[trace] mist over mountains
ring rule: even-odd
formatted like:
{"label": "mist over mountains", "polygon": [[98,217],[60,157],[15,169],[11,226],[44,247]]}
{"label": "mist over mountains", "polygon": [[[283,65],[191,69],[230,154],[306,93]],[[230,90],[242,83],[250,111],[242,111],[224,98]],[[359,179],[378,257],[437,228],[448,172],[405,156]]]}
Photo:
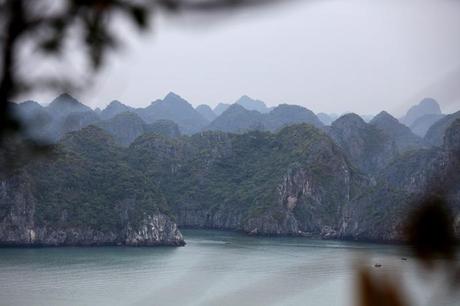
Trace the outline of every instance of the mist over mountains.
{"label": "mist over mountains", "polygon": [[[409,109],[407,115],[399,120],[384,110],[368,121],[353,112],[334,119],[333,115],[317,114],[301,106],[284,104],[269,109],[263,102],[244,96],[232,105],[218,105],[214,110],[204,104],[194,108],[177,94],[171,93],[164,98],[153,102],[145,108],[133,108],[115,100],[102,110],[92,110],[67,94],[61,95],[46,107],[30,100],[13,106],[29,132],[28,136],[54,142],[55,154],[49,158],[33,160],[10,177],[1,173],[0,196],[0,244],[30,245],[121,244],[132,245],[183,244],[183,239],[177,227],[208,228],[238,230],[253,234],[298,235],[337,239],[395,241],[403,239],[403,224],[414,203],[436,182],[446,186],[451,182],[447,195],[454,212],[460,221],[460,170],[458,141],[460,133],[460,112],[444,115],[435,101],[430,99]],[[403,122],[412,125],[417,122],[426,126],[426,135],[417,134]]]}
{"label": "mist over mountains", "polygon": [[[161,99],[156,100],[144,108],[134,108],[119,101],[112,101],[103,109],[93,110],[66,93],[55,98],[49,105],[45,106],[34,101],[27,101],[12,105],[18,116],[24,123],[31,137],[49,142],[55,142],[62,138],[67,132],[78,130],[91,124],[97,124],[113,135],[125,127],[132,130],[129,137],[118,134],[117,138],[126,146],[147,130],[139,127],[151,124],[160,120],[168,120],[176,124],[181,134],[188,135],[209,130],[236,133],[243,133],[252,130],[262,130],[274,132],[285,126],[301,123],[307,123],[320,128],[332,125],[340,116],[335,114],[315,113],[304,107],[296,105],[282,104],[275,107],[267,107],[264,102],[244,95],[232,104],[219,104],[213,109],[207,105],[203,104],[195,108],[183,98],[174,93],[170,93]],[[426,98],[418,104],[411,107],[403,117],[397,120],[386,112],[378,114],[377,117],[387,114],[386,119],[373,119],[369,115],[360,117],[365,121],[375,125],[382,129],[387,125],[394,125],[399,121],[399,129],[405,130],[400,137],[409,141],[407,145],[411,146],[414,142],[420,145],[425,141],[439,146],[442,142],[442,133],[430,132],[427,140],[421,140],[409,134],[414,134],[420,138],[425,137],[431,127],[445,116],[441,111],[439,105],[434,99]],[[127,112],[131,114],[112,120],[116,116]],[[400,145],[406,140],[398,139]],[[393,120],[391,124],[386,121]],[[398,133],[395,129],[392,133]]]}

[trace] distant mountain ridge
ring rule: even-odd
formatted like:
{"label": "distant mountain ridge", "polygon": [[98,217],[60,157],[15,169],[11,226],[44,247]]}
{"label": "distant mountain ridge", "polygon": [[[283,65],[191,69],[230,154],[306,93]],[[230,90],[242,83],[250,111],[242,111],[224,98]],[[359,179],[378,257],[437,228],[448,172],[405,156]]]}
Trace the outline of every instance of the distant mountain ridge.
{"label": "distant mountain ridge", "polygon": [[253,110],[251,111],[238,104],[232,104],[219,116],[214,120],[207,126],[206,125],[205,130],[229,132],[238,133],[243,133],[252,130],[264,130],[265,128],[263,123],[264,119],[263,115],[259,112]]}
{"label": "distant mountain ridge", "polygon": [[270,110],[265,104],[262,100],[253,99],[246,95],[244,95],[238,99],[234,104],[238,104],[242,106],[248,110],[253,110],[257,111],[261,113],[266,113],[270,111]]}
{"label": "distant mountain ridge", "polygon": [[70,95],[66,93],[60,95],[51,102],[46,108],[51,115],[55,117],[63,117],[71,113],[82,112],[90,112],[93,110],[80,102]]}
{"label": "distant mountain ridge", "polygon": [[398,150],[401,153],[410,150],[418,149],[424,147],[424,142],[422,138],[416,135],[406,126],[402,124],[395,118],[385,111],[382,111],[369,122],[372,125],[383,131],[385,134],[394,140]]}
{"label": "distant mountain ridge", "polygon": [[[26,101],[22,103],[13,105],[13,109],[18,118],[25,123],[26,135],[34,139],[46,142],[57,142],[67,133],[80,130],[90,125],[96,125],[103,128],[111,134],[119,144],[128,145],[137,137],[148,132],[157,132],[163,135],[173,137],[180,135],[179,128],[175,122],[165,119],[156,119],[155,115],[161,118],[168,117],[163,113],[159,112],[149,117],[150,123],[145,122],[138,114],[139,113],[149,116],[152,109],[137,109],[126,105],[116,100],[111,102],[105,109],[98,112],[91,109],[80,102],[69,94],[62,94],[53,100],[48,106],[44,106],[34,101]],[[193,108],[185,102],[182,102],[188,112],[194,112]],[[172,103],[173,107],[170,113],[174,113],[174,103]],[[170,95],[169,98],[176,99],[176,97]],[[186,130],[186,123],[183,128]]]}
{"label": "distant mountain ridge", "polygon": [[237,104],[243,107],[247,110],[252,111],[257,111],[260,113],[267,113],[274,108],[267,107],[265,103],[264,102],[260,100],[254,99],[246,95],[243,95],[237,100],[233,103],[232,104],[228,103],[220,103],[214,108],[213,112],[218,116],[219,116],[233,104]]}
{"label": "distant mountain ridge", "polygon": [[99,115],[103,120],[107,120],[112,118],[119,114],[126,112],[131,112],[135,113],[135,109],[124,104],[117,100],[114,100],[101,111]]}
{"label": "distant mountain ridge", "polygon": [[171,120],[178,124],[183,133],[190,134],[200,131],[208,122],[200,113],[193,108],[191,104],[177,94],[171,92],[162,100],[157,100],[153,102],[146,108],[137,109],[136,112],[145,122],[150,123],[159,120]]}
{"label": "distant mountain ridge", "polygon": [[437,101],[432,98],[424,98],[419,104],[412,106],[407,112],[405,116],[400,119],[401,122],[407,126],[411,126],[417,119],[425,115],[438,115],[442,114],[440,107]]}
{"label": "distant mountain ridge", "polygon": [[323,123],[319,120],[313,112],[301,106],[282,104],[274,108],[267,113],[263,113],[253,110],[249,110],[239,104],[235,103],[229,107],[219,116],[206,127],[205,130],[210,130],[237,133],[243,133],[252,130],[276,131],[286,126],[295,124],[306,123],[310,124],[316,127],[323,127]]}
{"label": "distant mountain ridge", "polygon": [[[219,104],[213,111],[209,106],[202,104],[195,108],[178,94],[171,92],[162,99],[158,99],[145,108],[135,108],[124,104],[117,100],[112,101],[102,110],[92,110],[67,93],[56,97],[47,107],[33,101],[28,101],[13,105],[18,117],[26,122],[27,133],[30,137],[51,142],[56,142],[69,132],[78,130],[92,124],[103,126],[100,122],[110,120],[123,113],[129,112],[137,115],[147,124],[162,120],[168,120],[174,122],[179,128],[180,134],[192,134],[207,130],[214,130],[237,133],[242,133],[252,130],[262,130],[274,132],[285,126],[300,123],[307,123],[317,127],[332,125],[336,116],[322,113],[317,115],[302,106],[281,104],[276,107],[267,107],[264,102],[244,95],[233,104]],[[417,136],[425,135],[432,125],[444,117],[440,113],[440,107],[434,99],[424,99],[417,105],[410,108],[405,117],[399,121],[416,119],[410,127]],[[398,124],[390,114],[392,118],[379,128],[387,128],[392,137],[399,137],[398,146],[415,146],[420,147],[421,143],[439,144],[442,140],[432,141],[427,139],[433,136],[428,135],[424,140],[418,139],[403,126]],[[125,145],[133,141],[132,136],[124,139]],[[369,123],[376,125],[381,121],[374,118]]]}

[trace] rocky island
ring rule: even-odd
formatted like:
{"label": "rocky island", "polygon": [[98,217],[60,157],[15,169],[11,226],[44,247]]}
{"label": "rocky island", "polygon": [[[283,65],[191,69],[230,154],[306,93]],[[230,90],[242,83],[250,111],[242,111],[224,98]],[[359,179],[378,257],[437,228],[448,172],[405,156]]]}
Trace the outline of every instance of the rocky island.
{"label": "rocky island", "polygon": [[[447,196],[457,221],[456,229],[459,234],[460,204],[459,154],[460,120],[454,114],[443,117],[427,133],[429,140],[418,136],[387,112],[383,112],[367,123],[357,114],[345,114],[328,125],[321,123],[314,113],[302,107],[285,105],[272,109],[264,108],[262,112],[237,104],[227,107],[220,115],[210,116],[210,108],[205,108],[206,118],[178,95],[170,94],[163,100],[158,100],[145,109],[130,108],[117,101],[98,113],[87,108],[68,95],[62,95],[47,107],[29,102],[18,105],[18,114],[25,118],[55,118],[45,125],[39,119],[31,137],[47,137],[53,141],[50,154],[31,159],[14,169],[0,171],[0,244],[22,246],[107,245],[144,246],[185,244],[179,228],[227,229],[260,235],[301,235],[325,238],[382,241],[398,241],[404,239],[402,226],[408,214],[435,179],[442,181],[448,172],[450,181],[458,182],[449,189]],[[2,164],[6,164],[6,152],[15,146],[13,142],[2,150]],[[252,104],[248,96],[239,102],[250,108]],[[254,107],[261,108],[259,100]]]}

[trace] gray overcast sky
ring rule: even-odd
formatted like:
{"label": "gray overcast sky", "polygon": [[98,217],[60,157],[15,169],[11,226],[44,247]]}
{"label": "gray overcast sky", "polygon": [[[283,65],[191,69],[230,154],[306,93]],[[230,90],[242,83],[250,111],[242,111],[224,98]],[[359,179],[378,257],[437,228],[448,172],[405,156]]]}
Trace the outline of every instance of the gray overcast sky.
{"label": "gray overcast sky", "polygon": [[[123,51],[111,57],[110,64],[95,78],[93,86],[76,95],[83,102],[93,107],[103,107],[115,98],[132,106],[145,106],[173,90],[195,106],[204,103],[213,106],[220,102],[231,103],[244,94],[264,101],[270,106],[285,103],[302,105],[316,112],[343,112],[352,111],[362,114],[373,114],[383,109],[398,115],[425,96],[432,96],[440,102],[443,111],[451,112],[460,108],[460,1],[450,0],[314,0],[295,2],[291,4],[256,10],[243,11],[221,20],[216,16],[197,24],[198,16],[175,17],[157,16],[152,33],[132,36]],[[30,96],[45,103],[52,99],[52,95],[35,93]]]}

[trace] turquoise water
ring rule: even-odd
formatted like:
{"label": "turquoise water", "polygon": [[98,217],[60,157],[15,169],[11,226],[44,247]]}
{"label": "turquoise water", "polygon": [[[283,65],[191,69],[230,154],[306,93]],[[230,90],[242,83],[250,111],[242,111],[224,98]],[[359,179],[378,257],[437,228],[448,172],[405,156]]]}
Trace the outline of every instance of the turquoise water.
{"label": "turquoise water", "polygon": [[301,238],[285,238],[249,237],[237,233],[214,231],[189,231],[183,231],[187,243],[186,247],[129,248],[125,247],[16,249],[10,248],[0,249],[0,305],[150,305],[309,305],[316,306],[351,305],[353,300],[354,271],[353,263],[360,262],[371,267],[377,262],[383,265],[380,271],[390,274],[400,273],[404,266],[412,265],[412,258],[403,262],[400,256],[408,256],[407,250],[394,246],[331,241],[320,241]]}

